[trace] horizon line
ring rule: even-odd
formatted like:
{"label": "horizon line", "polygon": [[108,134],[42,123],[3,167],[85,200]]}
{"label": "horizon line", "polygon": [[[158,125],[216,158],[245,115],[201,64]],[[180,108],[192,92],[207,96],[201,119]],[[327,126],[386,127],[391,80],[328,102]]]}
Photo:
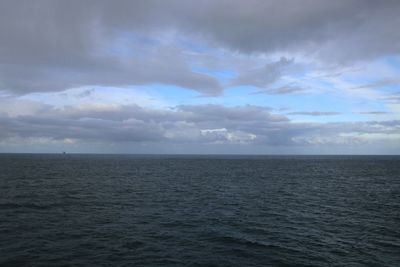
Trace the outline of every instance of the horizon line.
{"label": "horizon line", "polygon": [[115,155],[138,156],[400,156],[400,154],[338,154],[311,154],[313,153],[307,154],[295,154],[281,153],[283,154],[276,153],[266,154],[236,153],[110,153],[76,152],[17,152],[0,152],[0,155],[14,154],[15,155],[22,154],[26,155],[33,154],[56,155]]}

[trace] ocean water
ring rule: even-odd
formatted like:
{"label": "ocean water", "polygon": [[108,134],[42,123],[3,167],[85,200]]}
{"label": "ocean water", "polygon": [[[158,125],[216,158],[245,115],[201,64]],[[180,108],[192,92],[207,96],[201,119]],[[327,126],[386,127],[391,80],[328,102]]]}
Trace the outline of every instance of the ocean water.
{"label": "ocean water", "polygon": [[400,266],[400,157],[390,156],[188,156],[40,155],[1,154],[0,159],[0,266],[396,266]]}

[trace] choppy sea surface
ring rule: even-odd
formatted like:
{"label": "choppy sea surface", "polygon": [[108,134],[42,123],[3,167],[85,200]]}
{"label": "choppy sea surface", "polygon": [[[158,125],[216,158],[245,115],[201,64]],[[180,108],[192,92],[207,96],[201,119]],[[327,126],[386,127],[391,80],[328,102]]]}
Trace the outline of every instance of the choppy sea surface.
{"label": "choppy sea surface", "polygon": [[400,266],[400,156],[161,156],[2,154],[0,158],[0,266],[396,266]]}

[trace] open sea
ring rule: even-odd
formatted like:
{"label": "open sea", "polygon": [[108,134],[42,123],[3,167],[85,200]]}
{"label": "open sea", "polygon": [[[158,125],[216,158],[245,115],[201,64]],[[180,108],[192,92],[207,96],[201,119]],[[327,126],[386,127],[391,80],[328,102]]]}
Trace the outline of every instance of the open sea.
{"label": "open sea", "polygon": [[0,266],[240,266],[400,266],[400,156],[170,156],[11,154],[0,154]]}

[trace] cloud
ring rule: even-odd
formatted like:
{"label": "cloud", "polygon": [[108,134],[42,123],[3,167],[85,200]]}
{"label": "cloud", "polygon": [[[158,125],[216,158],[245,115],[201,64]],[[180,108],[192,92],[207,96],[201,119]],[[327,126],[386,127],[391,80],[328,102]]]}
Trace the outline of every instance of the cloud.
{"label": "cloud", "polygon": [[297,86],[293,86],[287,85],[289,86],[284,86],[276,88],[273,89],[268,92],[271,94],[277,94],[281,95],[284,94],[288,94],[300,92],[304,91],[307,89]]}
{"label": "cloud", "polygon": [[[183,105],[168,109],[145,108],[133,104],[131,105],[89,105],[69,106],[61,108],[45,105],[38,107],[32,106],[30,112],[14,113],[0,112],[0,147],[15,142],[20,145],[29,142],[45,144],[60,143],[67,146],[92,143],[97,144],[103,151],[108,144],[157,144],[161,147],[168,144],[182,144],[190,146],[215,145],[223,146],[228,145],[249,146],[255,148],[262,146],[278,147],[283,146],[295,146],[333,145],[339,142],[355,145],[399,140],[400,121],[377,121],[345,123],[298,123],[290,121],[287,117],[271,113],[271,108],[250,105],[230,107],[218,105]],[[160,152],[154,149],[153,153]]]}
{"label": "cloud", "polygon": [[143,51],[147,58],[126,58],[122,59],[109,57],[105,58],[102,57],[91,59],[90,66],[80,65],[78,61],[76,66],[64,66],[63,61],[58,65],[39,66],[33,65],[18,65],[0,64],[0,85],[2,89],[8,89],[17,93],[21,93],[55,91],[60,91],[66,88],[80,87],[87,85],[114,86],[125,86],[151,84],[162,83],[160,84],[173,85],[194,90],[206,95],[219,95],[223,90],[218,81],[214,78],[208,75],[192,72],[188,64],[182,57],[179,51],[172,49],[157,48]]}
{"label": "cloud", "polygon": [[277,81],[283,74],[286,68],[293,63],[293,60],[290,60],[284,57],[283,56],[280,60],[267,64],[262,67],[260,67],[244,71],[237,77],[232,81],[232,86],[245,85],[249,85],[261,88],[264,88]]}
{"label": "cloud", "polygon": [[310,112],[302,111],[300,112],[295,112],[285,113],[288,115],[298,115],[315,116],[330,116],[342,114],[338,112],[328,112],[314,111]]}
{"label": "cloud", "polygon": [[2,127],[1,139],[14,138],[38,138],[42,140],[77,140],[93,142],[175,142],[180,143],[185,142],[208,143],[245,143],[256,139],[256,134],[252,133],[254,127],[262,121],[265,126],[287,121],[283,116],[270,114],[268,108],[248,106],[230,108],[216,105],[178,106],[173,110],[166,110],[148,109],[133,105],[114,106],[110,105],[88,106],[57,108],[51,108],[45,105],[37,114],[4,114],[0,118],[0,123]]}
{"label": "cloud", "polygon": [[384,87],[391,86],[395,86],[400,85],[400,79],[382,79],[380,80],[359,86],[351,88],[352,89],[372,89]]}
{"label": "cloud", "polygon": [[[214,1],[208,0],[199,2],[177,0],[167,1],[151,0],[142,2],[121,0],[116,2],[102,0],[96,1],[57,1],[45,0],[20,2],[6,0],[0,2],[0,88],[19,94],[42,91],[58,91],[68,88],[90,85],[117,86],[152,84],[169,84],[196,91],[206,95],[219,95],[224,90],[214,76],[193,71],[184,54],[188,51],[168,49],[168,40],[182,46],[177,40],[183,36],[201,42],[212,49],[221,48],[233,54],[237,52],[250,55],[280,53],[299,54],[317,58],[328,63],[370,59],[391,54],[397,54],[400,49],[400,34],[393,30],[400,24],[400,5],[398,1],[377,2],[364,0],[332,1],[303,0],[300,4],[289,0],[277,1],[252,0]],[[277,79],[283,66],[288,64],[289,60],[282,60],[246,71],[234,80],[234,84],[243,84],[264,87]],[[168,32],[177,36],[176,40],[168,39]]]}
{"label": "cloud", "polygon": [[[187,1],[181,0],[161,1],[53,0],[22,1],[4,0],[0,2],[0,137],[2,144],[27,143],[79,145],[96,143],[104,151],[105,144],[118,144],[122,147],[129,143],[186,146],[193,149],[208,145],[262,147],[334,146],[338,144],[392,143],[398,140],[399,124],[397,120],[384,122],[302,123],[296,122],[296,115],[321,117],[339,115],[334,106],[325,107],[330,112],[314,111],[302,111],[303,99],[287,95],[305,92],[317,93],[310,98],[317,101],[333,96],[342,105],[351,103],[358,106],[351,110],[364,110],[368,107],[378,107],[391,113],[378,119],[393,119],[399,110],[400,97],[392,88],[379,92],[371,89],[398,85],[397,58],[391,56],[400,52],[400,33],[394,29],[400,25],[400,2],[394,0],[380,1],[358,0],[336,1],[321,0],[283,1],[265,0],[221,0]],[[224,94],[224,90],[234,86],[255,87],[255,94],[273,94],[281,97],[272,97],[248,95],[248,88],[234,88]],[[281,115],[272,112],[279,106],[288,106],[295,111]],[[204,97],[196,98],[175,88],[191,90]],[[378,111],[368,111],[361,114],[384,114]],[[360,66],[368,70],[354,73]],[[373,78],[376,82],[361,84]],[[258,105],[242,105],[245,103],[258,103]],[[134,93],[121,92],[126,88]],[[320,101],[332,105],[333,101]],[[160,100],[148,100],[150,96]]]}
{"label": "cloud", "polygon": [[379,111],[368,111],[364,112],[359,112],[359,114],[374,115],[381,115],[390,114],[389,112]]}
{"label": "cloud", "polygon": [[75,95],[76,97],[81,98],[86,98],[91,96],[95,93],[95,89],[91,88],[93,89],[87,89],[82,92],[79,93]]}
{"label": "cloud", "polygon": [[177,110],[185,113],[190,114],[192,120],[201,122],[204,121],[221,121],[232,122],[244,120],[247,118],[250,118],[260,120],[267,122],[278,122],[287,121],[288,119],[281,115],[276,115],[269,113],[272,109],[267,107],[263,107],[251,105],[239,106],[233,108],[224,106],[211,104],[205,105],[181,105],[176,107]]}
{"label": "cloud", "polygon": [[258,137],[254,134],[238,131],[229,131],[225,128],[221,128],[219,129],[208,129],[200,130],[202,136],[206,137],[208,139],[213,143],[215,144],[219,144],[229,142],[239,144],[245,144],[250,143]]}
{"label": "cloud", "polygon": [[288,84],[290,85],[287,85],[275,88],[262,90],[260,91],[255,92],[254,94],[264,94],[279,95],[283,95],[295,93],[302,92],[306,91],[308,89],[299,86]]}
{"label": "cloud", "polygon": [[393,93],[382,97],[382,99],[389,103],[400,103],[400,92],[395,92],[397,93]]}

